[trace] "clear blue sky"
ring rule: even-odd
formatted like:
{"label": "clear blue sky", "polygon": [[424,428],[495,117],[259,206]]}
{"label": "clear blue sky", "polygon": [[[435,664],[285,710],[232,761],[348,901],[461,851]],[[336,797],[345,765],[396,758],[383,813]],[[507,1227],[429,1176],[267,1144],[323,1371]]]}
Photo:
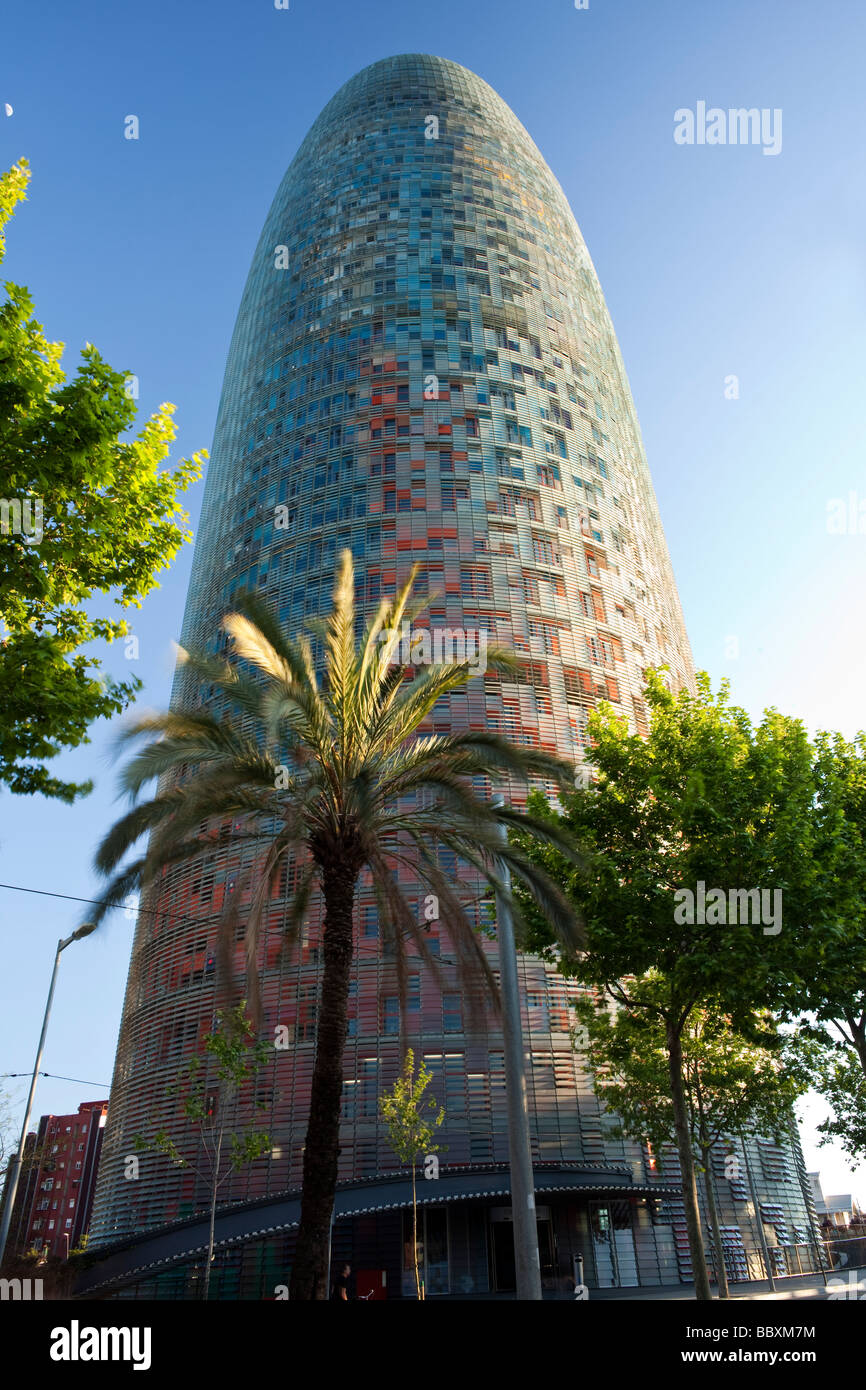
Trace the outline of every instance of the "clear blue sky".
{"label": "clear blue sky", "polygon": [[[866,13],[860,0],[729,0],[721,6],[682,0],[593,0],[584,12],[567,0],[440,0],[435,6],[396,0],[291,0],[289,11],[275,11],[272,0],[153,0],[134,6],[96,0],[83,6],[47,0],[6,13],[0,71],[0,165],[27,155],[34,171],[29,201],[13,219],[4,275],[29,286],[49,336],[66,342],[69,368],[85,340],[94,342],[113,365],[140,377],[142,415],[165,399],[177,403],[178,456],[210,444],[230,334],[253,249],[277,184],[314,117],[349,75],[387,54],[421,50],[454,59],[482,75],[517,112],[565,189],[600,275],[628,368],[697,665],[732,680],[734,698],[757,715],[768,704],[851,735],[861,725],[866,656],[862,636],[866,535],[828,535],[827,502],[853,491],[865,501],[864,426]],[[116,811],[109,728],[100,726],[90,745],[56,762],[58,774],[97,781],[93,795],[72,809],[40,799],[0,797],[0,880],[83,896],[99,892],[90,864],[93,848]],[[65,953],[44,1068],[106,1084],[110,1079],[132,927],[118,912],[103,931]],[[4,976],[0,1072],[24,1072],[32,1063],[54,944],[80,920],[74,904],[0,890]],[[754,147],[682,147],[673,143],[674,111],[697,104],[783,109],[783,142],[775,158]],[[165,704],[189,571],[188,549],[135,619],[147,705]],[[45,1080],[37,1093],[37,1113],[68,1110],[102,1090]],[[851,1186],[846,1161],[806,1148],[830,1192]],[[140,140],[123,139],[124,117],[139,116]],[[739,377],[739,400],[724,399],[725,377]],[[118,651],[108,664],[129,670]],[[866,1200],[866,1169],[856,1184]]]}

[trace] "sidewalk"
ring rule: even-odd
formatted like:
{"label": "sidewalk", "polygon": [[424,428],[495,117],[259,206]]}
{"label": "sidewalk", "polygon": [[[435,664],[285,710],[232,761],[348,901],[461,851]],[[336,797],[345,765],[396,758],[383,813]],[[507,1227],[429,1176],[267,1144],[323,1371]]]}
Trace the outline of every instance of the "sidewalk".
{"label": "sidewalk", "polygon": [[[731,1302],[763,1300],[775,1301],[788,1300],[826,1300],[832,1295],[835,1301],[854,1301],[859,1298],[866,1302],[866,1266],[853,1270],[840,1270],[828,1274],[829,1290],[820,1275],[810,1274],[776,1279],[776,1289],[772,1292],[768,1280],[747,1282],[730,1284]],[[589,1301],[694,1301],[693,1287],[689,1285],[676,1285],[636,1288],[589,1289]],[[715,1300],[717,1286],[711,1285]]]}

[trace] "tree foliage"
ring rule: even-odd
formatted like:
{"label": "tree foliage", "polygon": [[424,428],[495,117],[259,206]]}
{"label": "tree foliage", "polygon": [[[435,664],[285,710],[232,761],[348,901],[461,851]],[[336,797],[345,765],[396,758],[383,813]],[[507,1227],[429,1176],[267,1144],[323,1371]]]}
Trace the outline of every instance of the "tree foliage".
{"label": "tree foliage", "polygon": [[[40,793],[69,802],[90,789],[90,782],[76,784],[54,777],[45,765],[62,750],[87,742],[90,723],[126,709],[142,683],[135,677],[117,682],[106,675],[89,644],[122,638],[130,631],[127,618],[94,615],[91,600],[108,594],[123,611],[137,607],[190,534],[178,498],[201,473],[203,453],[160,472],[175,435],[172,406],[164,403],[135,436],[128,435],[137,415],[124,375],[111,369],[92,345],[85,345],[76,374],[68,380],[62,365],[63,343],[49,341],[36,317],[28,289],[7,281],[7,299],[0,306],[0,481],[2,517],[0,548],[0,781],[18,794]],[[0,177],[0,261],[5,251],[4,229],[29,184],[28,162],[22,160]]]}
{"label": "tree foliage", "polygon": [[[707,675],[699,674],[695,692],[671,693],[660,673],[649,672],[646,695],[652,721],[647,739],[632,734],[608,704],[598,707],[589,720],[593,782],[565,799],[561,816],[531,796],[529,809],[565,830],[589,857],[588,873],[561,859],[553,845],[523,845],[527,852],[558,881],[585,920],[585,950],[568,956],[555,950],[547,926],[528,902],[522,905],[532,924],[524,945],[557,956],[562,971],[607,994],[628,1009],[654,1014],[664,1028],[669,1080],[697,1296],[709,1297],[698,1208],[683,1070],[683,1038],[695,1007],[713,1001],[744,1031],[758,1009],[777,1007],[790,977],[790,952],[802,935],[815,880],[812,751],[803,725],[770,709],[755,729],[745,711],[729,705],[726,685],[714,696]],[[739,911],[740,894],[757,888],[783,905],[779,926],[753,920],[752,911]],[[632,993],[632,982],[653,972],[653,995]],[[713,890],[726,908],[703,912],[701,894]]]}
{"label": "tree foliage", "polygon": [[[755,1010],[747,1037],[733,1029],[731,1018],[713,1002],[694,1006],[682,1033],[683,1078],[695,1157],[702,1163],[707,1150],[720,1141],[745,1130],[777,1138],[788,1131],[794,1102],[809,1088],[813,1077],[800,1049],[779,1032],[771,1016]],[[652,973],[627,985],[630,1002],[612,1011],[598,1001],[582,1000],[577,1010],[587,1030],[588,1052],[594,1087],[610,1115],[611,1133],[649,1142],[657,1152],[676,1140],[668,1070],[666,1036],[659,1012],[641,1006],[665,995],[656,974]]]}
{"label": "tree foliage", "polygon": [[[809,1086],[813,1075],[800,1042],[781,1036],[771,1015],[757,1009],[749,1021],[749,1038],[734,1031],[730,1017],[713,1002],[694,1006],[681,1032],[682,1082],[694,1159],[703,1177],[720,1297],[729,1297],[711,1160],[713,1146],[723,1139],[730,1147],[730,1161],[739,1166],[737,1146],[745,1131],[780,1138],[790,1133],[794,1103]],[[628,983],[626,1002],[612,1013],[599,998],[579,1000],[577,1009],[587,1031],[589,1061],[595,1089],[611,1119],[611,1133],[649,1143],[658,1154],[677,1141],[677,1118],[672,1094],[667,1030],[654,1004],[665,1002],[666,992],[655,971]]]}
{"label": "tree foliage", "polygon": [[[431,1154],[439,1151],[440,1146],[434,1142],[435,1132],[444,1121],[445,1113],[433,1097],[423,1098],[432,1074],[421,1061],[416,1075],[413,1050],[408,1048],[404,1061],[403,1070],[392,1086],[381,1098],[380,1107],[390,1145],[402,1163],[414,1164],[419,1154]],[[424,1111],[434,1112],[432,1117]]]}
{"label": "tree foliage", "polygon": [[822,1143],[838,1142],[856,1164],[866,1159],[866,1079],[859,1059],[849,1052],[844,1054],[834,1053],[826,1060],[817,1081],[817,1088],[833,1109],[831,1116],[817,1126],[822,1135]]}
{"label": "tree foliage", "polygon": [[417,1221],[416,1162],[419,1154],[432,1155],[439,1151],[440,1145],[435,1142],[435,1135],[445,1118],[445,1112],[431,1096],[425,1100],[424,1094],[433,1075],[421,1061],[416,1076],[413,1050],[407,1049],[402,1073],[395,1081],[391,1089],[382,1096],[380,1106],[389,1144],[400,1160],[411,1167],[413,1222],[413,1258],[417,1298],[425,1298],[424,1284],[420,1274],[418,1256]]}
{"label": "tree foliage", "polygon": [[198,1138],[198,1153],[195,1160],[186,1157],[171,1130],[162,1127],[149,1140],[138,1134],[134,1142],[136,1149],[160,1152],[175,1166],[190,1169],[208,1187],[210,1216],[209,1239],[202,1298],[208,1298],[213,1251],[216,1209],[219,1193],[231,1175],[266,1154],[272,1146],[268,1133],[253,1123],[241,1123],[239,1115],[243,1089],[254,1081],[259,1070],[275,1060],[273,1050],[255,1038],[253,1025],[246,1015],[246,1001],[241,1001],[232,1011],[217,1014],[215,1028],[203,1041],[202,1054],[195,1054],[179,1069],[176,1082],[169,1089],[169,1096],[180,1102],[181,1113]]}
{"label": "tree foliage", "polygon": [[814,836],[815,872],[813,876],[808,929],[800,940],[788,998],[789,1012],[808,1011],[810,1031],[831,1050],[854,1056],[866,1075],[866,734],[860,733],[852,743],[837,735],[822,733],[816,738]]}

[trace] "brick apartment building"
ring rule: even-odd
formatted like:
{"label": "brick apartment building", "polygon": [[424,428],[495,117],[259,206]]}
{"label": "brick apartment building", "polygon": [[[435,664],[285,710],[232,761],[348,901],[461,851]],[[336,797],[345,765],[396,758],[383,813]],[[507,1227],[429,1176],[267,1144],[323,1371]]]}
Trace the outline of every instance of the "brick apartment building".
{"label": "brick apartment building", "polygon": [[28,1153],[35,1156],[35,1162],[26,1158],[21,1184],[24,1199],[15,1204],[20,1207],[13,1219],[11,1242],[16,1250],[43,1249],[47,1254],[64,1257],[79,1244],[88,1228],[108,1106],[106,1099],[84,1102],[73,1115],[42,1115],[34,1142],[28,1143]]}

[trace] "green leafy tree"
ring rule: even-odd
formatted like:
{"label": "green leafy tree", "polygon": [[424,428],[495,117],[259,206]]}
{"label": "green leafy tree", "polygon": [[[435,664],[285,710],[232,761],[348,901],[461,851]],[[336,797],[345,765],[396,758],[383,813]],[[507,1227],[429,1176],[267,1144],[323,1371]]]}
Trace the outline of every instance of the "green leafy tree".
{"label": "green leafy tree", "polygon": [[[789,1133],[795,1101],[809,1088],[813,1074],[800,1048],[781,1035],[769,1015],[756,1010],[749,1021],[748,1036],[734,1030],[730,1018],[715,1004],[695,1005],[682,1032],[683,1085],[694,1157],[703,1177],[709,1223],[712,1234],[720,1298],[729,1298],[729,1294],[711,1165],[712,1148],[722,1140],[733,1141],[747,1131],[777,1137]],[[587,1032],[589,1058],[594,1087],[614,1121],[610,1132],[650,1143],[657,1152],[675,1142],[676,1132],[663,1011],[668,992],[653,972],[631,982],[613,1013],[603,999],[580,1001],[577,1008]]]}
{"label": "green leafy tree", "polygon": [[832,1107],[832,1116],[817,1126],[823,1136],[821,1143],[838,1142],[855,1162],[866,1160],[866,1078],[859,1060],[852,1053],[842,1054],[835,1053],[825,1058],[817,1076],[816,1087]]}
{"label": "green leafy tree", "polygon": [[196,1163],[186,1158],[168,1130],[162,1129],[148,1140],[138,1134],[133,1142],[138,1150],[153,1150],[166,1156],[174,1165],[192,1171],[209,1189],[209,1236],[202,1295],[204,1300],[208,1300],[213,1256],[216,1212],[219,1193],[230,1176],[270,1151],[271,1143],[268,1133],[254,1125],[240,1125],[241,1091],[254,1080],[259,1070],[274,1060],[273,1050],[255,1038],[253,1025],[246,1015],[246,1000],[226,1014],[218,1013],[214,1031],[204,1039],[203,1055],[196,1054],[179,1069],[177,1081],[168,1094],[179,1101],[184,1118],[199,1138],[199,1157]]}
{"label": "green leafy tree", "polygon": [[[696,693],[671,694],[659,673],[649,673],[646,695],[652,721],[647,739],[629,734],[627,724],[605,703],[590,716],[594,783],[566,798],[562,817],[547,809],[540,796],[530,797],[530,808],[538,818],[546,814],[590,856],[589,873],[561,861],[553,846],[520,841],[526,853],[556,878],[585,920],[585,952],[557,957],[562,971],[611,995],[626,1007],[640,1005],[624,981],[656,971],[661,991],[652,1006],[664,1029],[673,1119],[697,1299],[711,1298],[704,1254],[687,1099],[684,1087],[683,1036],[696,1006],[715,1000],[740,1025],[756,1006],[774,1008],[789,977],[788,954],[803,931],[814,874],[811,810],[814,794],[811,748],[801,723],[769,710],[755,729],[745,711],[729,705],[727,685],[714,697],[706,674],[698,675]],[[753,901],[741,896],[756,887],[766,893],[774,915],[780,893],[784,919],[768,924],[752,920]],[[550,952],[550,933],[537,914],[526,947]],[[699,895],[717,890],[712,912]]]}
{"label": "green leafy tree", "polygon": [[402,1072],[391,1089],[381,1097],[380,1107],[390,1145],[402,1163],[409,1165],[411,1173],[413,1221],[413,1256],[417,1298],[421,1300],[425,1299],[425,1288],[419,1272],[417,1226],[416,1161],[419,1155],[433,1155],[441,1149],[434,1141],[435,1132],[444,1121],[445,1112],[432,1097],[425,1099],[424,1094],[433,1074],[421,1062],[416,1076],[413,1051],[409,1049],[406,1054]]}
{"label": "green leafy tree", "polygon": [[822,733],[817,736],[815,766],[816,794],[813,809],[815,874],[809,906],[809,928],[795,944],[787,1002],[789,1015],[801,1015],[800,1029],[823,1045],[827,1055],[817,1074],[816,1085],[839,1113],[826,1132],[846,1143],[846,1135],[860,1152],[864,1130],[863,1099],[866,1076],[866,734],[860,733],[852,743],[837,734]]}
{"label": "green leafy tree", "polygon": [[[98,657],[82,649],[98,640],[111,642],[130,633],[127,620],[92,615],[90,600],[110,593],[121,609],[137,608],[189,535],[178,498],[200,474],[204,453],[180,462],[174,470],[159,471],[175,435],[171,405],[162,405],[135,437],[122,438],[135,422],[136,410],[123,375],[110,369],[93,346],[86,345],[76,375],[68,382],[61,363],[64,344],[49,341],[33,314],[33,301],[25,287],[6,282],[7,299],[0,306],[0,480],[0,636],[0,783],[19,794],[40,793],[69,802],[90,790],[92,782],[74,784],[52,776],[45,764],[62,750],[87,742],[90,723],[126,709],[140,687],[138,677],[116,682],[103,672]],[[5,253],[4,228],[25,192],[30,173],[23,159],[0,177],[0,261]]]}
{"label": "green leafy tree", "polygon": [[[154,798],[135,806],[107,835],[96,856],[97,869],[111,878],[104,902],[122,901],[132,887],[153,885],[165,867],[213,851],[216,837],[202,825],[215,817],[230,823],[230,843],[250,850],[255,888],[246,921],[247,996],[256,1012],[260,929],[286,863],[293,864],[294,891],[288,924],[291,932],[304,920],[315,888],[324,900],[322,977],[309,1117],[304,1151],[302,1211],[290,1289],[292,1300],[325,1299],[331,1215],[336,1187],[355,895],[363,869],[369,873],[385,938],[391,943],[401,998],[406,996],[408,942],[438,979],[440,975],[416,907],[405,895],[394,870],[406,869],[432,898],[467,980],[486,980],[493,998],[496,990],[471,911],[460,899],[459,885],[440,868],[441,848],[493,888],[503,888],[500,867],[504,862],[564,942],[576,944],[575,913],[547,875],[503,835],[516,825],[572,851],[555,826],[484,799],[479,789],[489,777],[520,780],[536,777],[571,784],[573,768],[541,750],[515,746],[492,733],[471,729],[443,735],[427,732],[435,704],[477,674],[466,660],[410,669],[398,659],[402,629],[424,606],[410,602],[415,571],[393,599],[385,599],[356,640],[353,563],[348,551],[341,556],[330,617],[314,625],[325,675],[320,679],[308,639],[286,635],[263,605],[250,595],[224,621],[235,661],[185,655],[190,674],[238,710],[243,719],[216,718],[200,707],[138,718],[128,736],[151,738],[126,767],[122,783],[134,799],[153,777],[165,778]],[[225,977],[236,930],[237,907],[229,908],[218,956]],[[125,855],[145,832],[151,832],[145,855],[123,868]],[[498,649],[487,649],[488,666],[513,667],[514,658]]]}

